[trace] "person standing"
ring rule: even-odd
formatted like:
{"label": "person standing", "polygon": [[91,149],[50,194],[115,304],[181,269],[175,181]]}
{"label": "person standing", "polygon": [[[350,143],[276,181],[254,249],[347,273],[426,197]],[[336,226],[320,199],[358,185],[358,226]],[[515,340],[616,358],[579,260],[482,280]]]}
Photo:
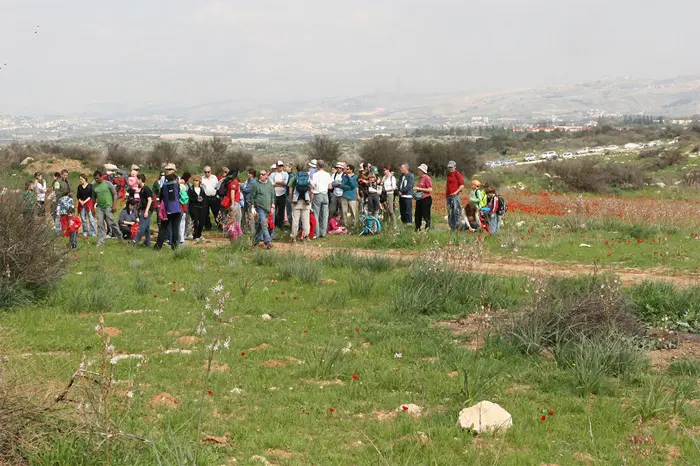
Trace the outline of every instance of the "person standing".
{"label": "person standing", "polygon": [[182,215],[180,200],[179,186],[177,177],[173,172],[166,176],[166,182],[161,189],[161,203],[163,204],[164,216],[160,216],[159,212],[161,222],[156,243],[154,247],[155,250],[160,250],[167,237],[169,226],[172,232],[172,237],[170,244],[172,250],[177,249],[179,242],[179,226]]}
{"label": "person standing", "polygon": [[391,171],[391,166],[384,166],[384,174],[381,181],[383,190],[381,197],[384,201],[382,206],[384,210],[384,221],[390,221],[395,229],[397,225],[396,222],[394,200],[394,194],[397,188],[397,184],[395,176]]}
{"label": "person standing", "polygon": [[311,177],[311,183],[313,191],[312,210],[317,220],[318,227],[316,231],[316,237],[326,237],[329,218],[329,204],[328,193],[332,186],[332,182],[331,175],[325,171],[325,162],[319,159],[316,163],[317,171]]}
{"label": "person standing", "polygon": [[225,226],[225,230],[228,234],[229,239],[232,241],[239,239],[242,235],[241,222],[241,191],[240,184],[238,180],[238,169],[234,167],[226,179],[228,182],[227,190],[230,201],[230,211]]}
{"label": "person standing", "polygon": [[197,242],[201,241],[202,237],[202,231],[205,225],[205,218],[208,213],[203,189],[201,186],[202,177],[196,174],[193,178],[193,183],[188,192],[189,202],[189,208],[190,214],[193,224],[193,239]]}
{"label": "person standing", "polygon": [[256,182],[257,173],[256,170],[251,168],[247,173],[247,180],[241,188],[241,192],[243,193],[244,203],[244,228],[246,233],[253,235],[255,232],[255,210],[252,204],[251,194],[253,187]]}
{"label": "person standing", "polygon": [[55,225],[57,234],[61,234],[63,230],[61,222],[61,216],[68,215],[63,206],[69,205],[67,201],[61,199],[70,196],[70,186],[68,182],[68,171],[64,168],[60,173],[58,172],[54,174],[53,193],[54,191],[54,203],[51,208],[55,209],[53,213],[55,221]]}
{"label": "person standing", "polygon": [[88,236],[88,234],[92,237],[96,237],[95,221],[93,213],[93,186],[89,184],[87,175],[81,174],[79,178],[80,183],[77,189],[78,209],[79,215],[81,219],[82,229],[84,238]]}
{"label": "person standing", "polygon": [[402,164],[400,168],[401,174],[398,187],[400,196],[399,201],[400,214],[401,222],[404,224],[412,224],[412,208],[413,198],[414,176],[409,170],[408,164]]}
{"label": "person standing", "polygon": [[35,180],[33,185],[36,202],[36,210],[38,216],[45,216],[45,204],[47,188],[46,182],[43,178],[43,175],[39,172],[35,172],[34,176]]}
{"label": "person standing", "polygon": [[452,231],[457,231],[459,228],[461,220],[461,210],[460,194],[463,190],[465,185],[462,174],[456,170],[456,161],[449,161],[447,166],[448,168],[448,173],[446,183],[446,200],[449,226]]}
{"label": "person standing", "polygon": [[276,210],[276,189],[268,179],[268,171],[264,169],[260,171],[258,182],[254,184],[251,193],[251,201],[258,216],[255,235],[253,238],[253,245],[254,247],[262,241],[268,249],[272,248],[272,241],[268,227],[268,216]]}
{"label": "person standing", "polygon": [[[355,226],[358,220],[357,213],[357,196],[358,184],[357,177],[354,173],[354,165],[348,165],[343,176],[341,187],[343,192],[341,205],[344,217],[345,226]],[[352,222],[348,225],[347,217],[352,217]]]}
{"label": "person standing", "polygon": [[431,214],[432,198],[431,194],[433,190],[432,181],[428,174],[428,169],[426,164],[421,164],[418,168],[419,180],[414,189],[416,196],[415,223],[416,232],[421,231],[423,220],[425,220],[425,229],[427,232],[430,228],[431,222]]}
{"label": "person standing", "polygon": [[150,228],[151,224],[151,213],[153,210],[153,192],[146,184],[146,176],[140,173],[137,177],[137,183],[140,190],[139,203],[139,229],[136,236],[133,238],[134,244],[138,244],[143,236],[144,238],[144,246],[150,247],[151,243],[151,232]]}
{"label": "person standing", "polygon": [[205,229],[209,232],[213,227],[209,213],[210,210],[218,229],[218,217],[220,209],[220,200],[217,196],[217,188],[219,181],[215,175],[213,175],[210,166],[204,166],[201,186],[204,191],[205,203],[206,208]]}
{"label": "person standing", "polygon": [[293,172],[293,168],[291,162],[287,162],[285,166],[285,170],[288,176],[287,187],[286,199],[285,204],[285,210],[287,222],[291,225],[292,218],[293,212],[292,200],[293,191],[296,180],[296,176]]}
{"label": "person standing", "polygon": [[309,178],[312,179],[314,175],[318,170],[318,166],[317,165],[318,161],[316,159],[312,159],[308,164],[308,170]]}
{"label": "person standing", "polygon": [[499,213],[501,210],[501,200],[496,191],[495,187],[491,186],[485,189],[485,193],[488,200],[489,215],[490,215],[489,223],[489,227],[490,233],[498,233],[500,230],[500,217]]}
{"label": "person standing", "polygon": [[114,186],[111,182],[103,180],[103,176],[102,171],[98,170],[94,172],[93,201],[97,215],[97,233],[98,231],[97,244],[98,247],[104,245],[105,233],[105,223],[112,237],[116,238],[120,238],[119,228],[114,219],[113,215],[116,210],[115,202],[117,198],[116,190]]}
{"label": "person standing", "polygon": [[[310,228],[311,193],[308,178],[308,173],[303,172],[303,165],[300,164],[296,166],[297,175],[294,181],[291,201],[293,205],[293,213],[291,221],[291,234],[292,242],[296,242],[297,233],[299,228],[299,222],[301,217],[302,229],[302,240],[308,240]],[[302,181],[305,177],[307,183],[303,185],[296,183],[296,180]]]}
{"label": "person standing", "polygon": [[332,191],[330,201],[330,205],[329,214],[331,217],[337,213],[341,213],[342,218],[341,200],[343,195],[342,184],[342,180],[344,173],[344,166],[342,162],[338,162],[335,167],[334,172],[331,177],[331,181]]}
{"label": "person standing", "polygon": [[[275,200],[274,198],[275,210],[275,226],[281,229],[284,225],[284,221],[287,196],[287,186],[289,179],[288,173],[284,170],[285,164],[281,160],[277,162],[275,171],[269,175],[269,180],[274,188]],[[266,174],[266,180],[268,177]]]}

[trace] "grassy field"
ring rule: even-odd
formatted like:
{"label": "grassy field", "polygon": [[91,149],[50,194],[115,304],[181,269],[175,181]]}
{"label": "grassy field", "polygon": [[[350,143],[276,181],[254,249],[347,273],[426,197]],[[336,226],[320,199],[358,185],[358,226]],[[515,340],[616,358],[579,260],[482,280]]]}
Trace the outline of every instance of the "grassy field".
{"label": "grassy field", "polygon": [[[105,389],[104,377],[97,376],[98,384],[79,379],[59,405],[61,416],[74,422],[74,429],[42,446],[31,464],[105,465],[108,445],[100,435],[108,432],[111,465],[191,464],[196,454],[201,465],[256,464],[256,455],[278,464],[696,464],[700,463],[697,398],[698,361],[677,362],[650,372],[643,351],[635,355],[618,374],[580,375],[572,364],[546,353],[529,355],[505,336],[507,324],[531,306],[539,285],[525,278],[460,274],[431,265],[424,267],[378,258],[357,258],[342,252],[318,261],[274,251],[184,248],[177,252],[131,249],[112,242],[101,252],[83,242],[58,290],[42,304],[3,314],[0,336],[7,373],[49,400],[59,395],[86,355],[86,371],[114,370],[115,383]],[[484,398],[498,403],[513,415],[514,427],[502,435],[473,436],[455,426],[458,410]],[[689,291],[651,286],[644,299],[668,302]],[[573,295],[591,280],[565,280],[549,285]],[[456,332],[435,323],[460,318],[471,324]],[[229,293],[219,317],[213,317],[219,297]],[[410,403],[422,408],[415,418],[401,407]],[[122,358],[112,366],[109,359],[121,355],[142,355],[146,360]],[[206,313],[206,334],[198,333],[201,311]],[[205,310],[205,297],[212,296],[213,309]],[[642,296],[641,289],[626,291],[632,296]],[[228,345],[209,350],[217,341]],[[102,313],[105,325],[96,329]]]}

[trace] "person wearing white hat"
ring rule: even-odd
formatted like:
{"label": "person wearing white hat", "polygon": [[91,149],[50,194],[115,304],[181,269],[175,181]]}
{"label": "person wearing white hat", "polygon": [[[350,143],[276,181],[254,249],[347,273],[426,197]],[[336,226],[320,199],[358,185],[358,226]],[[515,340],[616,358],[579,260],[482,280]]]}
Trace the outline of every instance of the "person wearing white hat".
{"label": "person wearing white hat", "polygon": [[415,214],[415,228],[418,233],[422,228],[423,219],[425,221],[425,229],[426,231],[430,230],[432,198],[431,194],[433,190],[432,180],[428,175],[428,168],[426,164],[421,164],[418,168],[419,179],[414,188],[414,198],[416,199]]}
{"label": "person wearing white hat", "polygon": [[279,160],[275,166],[275,171],[269,174],[269,181],[274,185],[275,199],[275,228],[282,228],[284,225],[284,221],[287,197],[287,186],[289,179],[289,175],[285,170],[285,165],[283,161]]}
{"label": "person wearing white hat", "polygon": [[342,219],[341,204],[341,199],[343,194],[342,185],[342,181],[345,165],[341,162],[337,162],[331,175],[331,185],[332,189],[329,204],[329,218],[331,218],[337,213],[341,213],[341,217]]}
{"label": "person wearing white hat", "polygon": [[310,180],[313,176],[318,170],[317,163],[317,159],[312,159],[308,164],[309,169],[308,170]]}

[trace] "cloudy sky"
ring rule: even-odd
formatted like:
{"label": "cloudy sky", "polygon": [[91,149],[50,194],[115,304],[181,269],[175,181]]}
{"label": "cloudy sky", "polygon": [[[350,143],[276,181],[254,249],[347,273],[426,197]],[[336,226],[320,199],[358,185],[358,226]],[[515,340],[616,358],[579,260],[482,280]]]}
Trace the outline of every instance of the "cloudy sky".
{"label": "cloudy sky", "polygon": [[414,93],[491,91],[581,82],[607,76],[661,78],[700,73],[700,53],[697,20],[700,15],[699,0],[385,0],[117,0],[0,0],[0,114],[66,112],[125,105],[187,105],[233,99],[250,99],[270,102],[354,95],[378,91]]}

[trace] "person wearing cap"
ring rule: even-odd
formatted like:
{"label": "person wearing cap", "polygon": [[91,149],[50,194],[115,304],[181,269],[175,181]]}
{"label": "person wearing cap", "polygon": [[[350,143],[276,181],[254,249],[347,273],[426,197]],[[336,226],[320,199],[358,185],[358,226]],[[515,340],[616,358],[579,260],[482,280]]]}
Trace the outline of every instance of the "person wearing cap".
{"label": "person wearing cap", "polygon": [[399,205],[401,222],[405,225],[412,223],[412,208],[413,198],[414,176],[409,170],[408,164],[402,164],[400,168],[401,174],[398,187],[400,197],[399,198]]}
{"label": "person wearing cap", "polygon": [[211,166],[204,166],[201,187],[204,192],[204,203],[206,211],[205,216],[205,223],[204,228],[209,232],[213,226],[209,213],[210,210],[218,229],[218,218],[220,207],[220,200],[217,196],[217,189],[219,181],[217,177],[212,174]]}
{"label": "person wearing cap", "polygon": [[310,177],[313,195],[312,205],[311,209],[318,223],[318,227],[315,232],[316,236],[322,238],[326,236],[327,232],[329,217],[329,205],[328,192],[332,187],[331,175],[325,171],[325,162],[322,160],[317,160],[317,171]]}
{"label": "person wearing cap", "polygon": [[475,206],[477,212],[480,212],[482,208],[486,207],[488,201],[486,196],[482,188],[482,184],[479,180],[473,179],[471,185],[472,185],[472,189],[469,196],[469,202]]}
{"label": "person wearing cap", "polygon": [[308,172],[310,180],[313,176],[318,170],[317,163],[318,163],[317,159],[312,159],[308,164]]}
{"label": "person wearing cap", "polygon": [[332,190],[329,202],[329,217],[333,217],[337,213],[341,213],[341,220],[342,218],[341,200],[343,195],[342,186],[342,180],[344,173],[344,166],[342,162],[339,162],[335,165],[333,174],[331,176],[331,184]]}
{"label": "person wearing cap", "polygon": [[456,170],[456,161],[449,161],[447,165],[448,173],[446,183],[446,200],[449,226],[452,231],[457,231],[461,221],[461,207],[460,194],[464,188],[464,180],[462,174]]}
{"label": "person wearing cap", "polygon": [[258,181],[253,185],[250,196],[252,205],[257,214],[256,230],[253,239],[253,248],[261,242],[269,249],[272,247],[272,239],[268,227],[268,217],[270,212],[274,212],[276,208],[275,203],[276,198],[274,185],[268,180],[268,171],[263,169],[260,172]]}
{"label": "person wearing cap", "polygon": [[281,229],[284,225],[284,221],[287,197],[287,186],[289,179],[289,175],[285,170],[285,164],[280,159],[275,166],[275,171],[269,174],[269,181],[274,188],[275,200],[274,198],[275,212],[275,226]]}
{"label": "person wearing cap", "polygon": [[431,194],[433,190],[432,180],[428,175],[428,168],[426,164],[421,164],[418,168],[419,179],[414,189],[416,201],[415,214],[415,228],[416,232],[421,231],[423,220],[425,221],[425,230],[428,231],[431,225],[431,214],[432,198]]}

